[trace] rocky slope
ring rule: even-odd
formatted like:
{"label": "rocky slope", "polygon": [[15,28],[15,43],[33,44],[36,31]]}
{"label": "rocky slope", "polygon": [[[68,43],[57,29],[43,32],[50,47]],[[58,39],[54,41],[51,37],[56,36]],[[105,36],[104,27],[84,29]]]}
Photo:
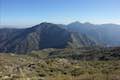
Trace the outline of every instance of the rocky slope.
{"label": "rocky slope", "polygon": [[96,45],[97,44],[86,36],[82,34],[81,35],[77,35],[77,33],[73,33],[68,30],[67,30],[62,27],[59,27],[61,26],[55,24],[49,23],[43,22],[45,23],[42,23],[32,27],[24,29],[0,29],[0,52],[9,52],[20,53],[24,53],[31,52],[33,50],[38,50],[48,48],[62,48],[69,47],[73,46],[71,47],[76,47],[76,46],[78,47],[83,46],[81,47],[88,46]]}

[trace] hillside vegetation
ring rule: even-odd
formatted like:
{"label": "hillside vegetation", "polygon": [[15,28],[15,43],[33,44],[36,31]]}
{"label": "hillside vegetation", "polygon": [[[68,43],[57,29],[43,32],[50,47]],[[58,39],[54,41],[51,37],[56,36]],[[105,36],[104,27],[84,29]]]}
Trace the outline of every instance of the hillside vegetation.
{"label": "hillside vegetation", "polygon": [[[11,53],[7,54],[3,53],[0,53],[0,79],[3,80],[120,80],[120,57],[116,56],[118,57],[118,59],[114,57],[110,58],[110,60],[107,59],[99,60],[94,59],[86,57],[87,55],[95,57],[93,55],[86,53],[80,55],[82,55],[86,58],[84,59],[77,58],[78,54],[75,54],[74,53],[76,53],[72,50],[71,50],[73,53],[75,56],[75,59],[69,56],[70,55],[72,54],[72,53],[67,53],[71,51],[70,50],[71,49],[64,49],[66,50],[58,49],[43,49],[45,50],[38,51],[34,51],[25,55],[20,55]],[[105,55],[107,58],[111,56],[107,54],[108,55]],[[61,53],[62,51],[64,54],[64,55]],[[112,48],[111,52],[112,50],[115,52]],[[100,55],[104,56],[103,54]],[[58,52],[58,56],[57,54]],[[112,59],[114,60],[111,60]]]}

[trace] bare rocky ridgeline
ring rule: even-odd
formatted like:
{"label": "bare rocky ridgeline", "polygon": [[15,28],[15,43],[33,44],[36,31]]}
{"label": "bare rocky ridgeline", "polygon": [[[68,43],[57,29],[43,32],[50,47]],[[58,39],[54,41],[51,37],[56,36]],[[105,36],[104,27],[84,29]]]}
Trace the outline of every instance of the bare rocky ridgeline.
{"label": "bare rocky ridgeline", "polygon": [[119,60],[115,61],[84,61],[76,60],[61,58],[60,58],[42,59],[34,56],[28,55],[23,55],[9,54],[5,54],[1,53],[0,56],[0,80],[120,80],[120,62]]}

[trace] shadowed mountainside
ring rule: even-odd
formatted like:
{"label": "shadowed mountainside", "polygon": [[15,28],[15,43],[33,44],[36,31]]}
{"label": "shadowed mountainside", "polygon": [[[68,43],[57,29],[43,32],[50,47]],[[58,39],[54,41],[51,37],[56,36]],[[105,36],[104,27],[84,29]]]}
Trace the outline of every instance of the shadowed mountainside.
{"label": "shadowed mountainside", "polygon": [[33,27],[19,30],[20,29],[1,29],[0,33],[0,37],[3,37],[0,40],[0,51],[7,52],[18,52],[22,53],[24,52],[28,52],[32,50],[37,50],[45,48],[64,48],[67,44],[68,41],[70,41],[70,33],[64,29],[58,27],[57,25],[48,23],[42,23]]}

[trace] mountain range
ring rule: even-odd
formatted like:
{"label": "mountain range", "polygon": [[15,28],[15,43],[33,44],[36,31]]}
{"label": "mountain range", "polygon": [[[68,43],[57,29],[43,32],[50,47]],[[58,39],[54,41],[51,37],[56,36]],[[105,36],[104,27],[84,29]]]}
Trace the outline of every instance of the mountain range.
{"label": "mountain range", "polygon": [[101,44],[107,47],[113,47],[120,46],[120,35],[119,37],[120,33],[120,25],[112,24],[106,24],[96,25],[89,23],[82,23],[78,22],[74,22],[72,23],[68,25],[67,24],[67,29],[73,32],[74,30],[74,32],[78,32],[80,34],[78,35],[84,34],[91,38],[93,40],[97,42],[99,42],[99,44]]}
{"label": "mountain range", "polygon": [[1,28],[0,31],[0,52],[5,52],[22,53],[26,53],[30,52],[34,50],[38,50],[50,48],[62,49],[67,48],[72,48],[89,47],[113,47],[120,46],[120,35],[119,37],[120,31],[120,25],[111,24],[95,25],[90,23],[86,23],[74,22],[70,24],[66,25],[62,25],[50,23],[44,22],[43,23],[33,26],[29,28],[20,29],[12,28]]}

